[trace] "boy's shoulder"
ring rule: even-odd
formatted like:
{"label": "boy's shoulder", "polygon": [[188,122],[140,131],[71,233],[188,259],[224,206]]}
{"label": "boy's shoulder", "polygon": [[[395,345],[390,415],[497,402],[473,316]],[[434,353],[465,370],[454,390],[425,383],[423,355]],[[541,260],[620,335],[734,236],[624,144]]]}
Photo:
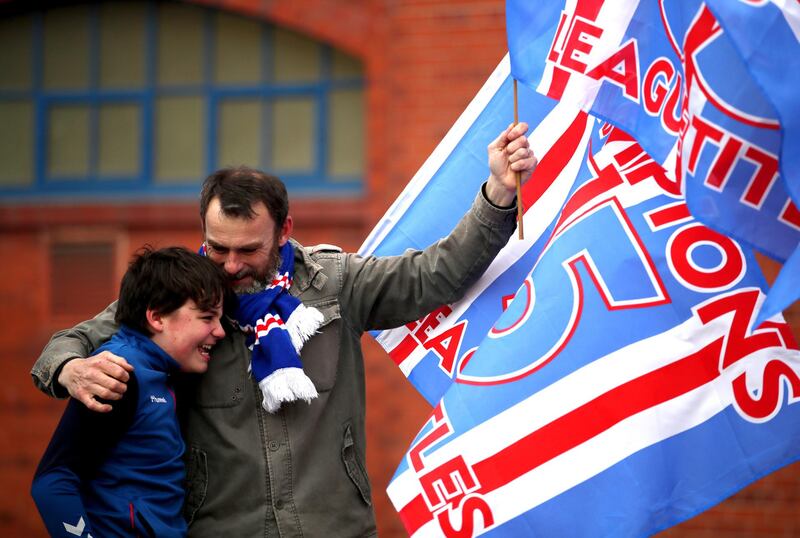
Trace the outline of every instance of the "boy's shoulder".
{"label": "boy's shoulder", "polygon": [[104,351],[108,351],[116,355],[124,357],[129,363],[138,362],[143,352],[140,347],[133,341],[123,331],[117,331],[111,338],[96,349],[93,355],[98,355]]}
{"label": "boy's shoulder", "polygon": [[130,328],[123,326],[107,341],[94,351],[94,356],[105,350],[123,357],[129,362],[141,360],[156,351],[150,338]]}

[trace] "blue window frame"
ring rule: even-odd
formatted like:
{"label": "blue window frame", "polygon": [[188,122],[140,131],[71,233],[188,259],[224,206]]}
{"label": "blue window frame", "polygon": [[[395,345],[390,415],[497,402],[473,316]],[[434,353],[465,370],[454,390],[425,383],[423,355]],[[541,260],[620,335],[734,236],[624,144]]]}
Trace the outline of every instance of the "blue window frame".
{"label": "blue window frame", "polygon": [[[173,3],[174,9],[192,9],[200,18],[202,77],[193,83],[168,84],[158,80],[160,10],[164,3],[148,2],[144,7],[143,80],[129,87],[105,87],[101,84],[102,6],[112,7],[114,3],[85,5],[85,21],[68,30],[69,35],[86,32],[88,80],[82,88],[57,89],[45,84],[46,12],[40,11],[11,16],[32,21],[24,48],[29,49],[30,85],[26,88],[9,88],[0,83],[0,111],[24,102],[32,114],[29,139],[17,140],[24,147],[30,144],[30,177],[18,180],[8,171],[0,181],[0,195],[5,199],[92,198],[135,198],[196,196],[199,184],[206,175],[223,165],[248,164],[279,175],[293,194],[353,195],[361,191],[363,180],[363,147],[350,152],[349,166],[331,167],[333,141],[332,104],[336,97],[349,94],[352,109],[358,112],[349,128],[356,143],[363,146],[363,77],[359,63],[327,45],[304,40],[318,72],[309,80],[286,80],[275,71],[277,37],[284,30],[259,21],[259,51],[241,50],[241,54],[257,54],[262,58],[259,75],[249,82],[222,83],[214,80],[217,45],[217,17],[233,17],[221,11]],[[158,166],[158,158],[165,158],[171,140],[162,140],[167,107],[169,103],[192,105],[199,114],[181,113],[198,127],[183,133],[200,141],[189,149],[203,156],[193,173],[171,176]],[[256,162],[236,163],[220,162],[222,109],[231,103],[248,103],[259,112],[256,118],[247,118],[248,129],[260,138]],[[108,134],[120,133],[129,170],[121,172],[102,166],[102,149],[120,142]],[[288,142],[274,129],[294,125],[292,111],[302,111],[304,126]],[[291,163],[299,157],[284,158],[276,148],[291,149],[295,142],[307,150],[300,155],[300,165]],[[109,117],[118,130],[103,131]],[[349,69],[337,69],[339,59],[345,58]],[[181,134],[182,121],[171,132]],[[59,128],[67,132],[63,135],[52,134]],[[1,15],[10,25],[9,15]],[[301,103],[293,108],[288,103]]]}

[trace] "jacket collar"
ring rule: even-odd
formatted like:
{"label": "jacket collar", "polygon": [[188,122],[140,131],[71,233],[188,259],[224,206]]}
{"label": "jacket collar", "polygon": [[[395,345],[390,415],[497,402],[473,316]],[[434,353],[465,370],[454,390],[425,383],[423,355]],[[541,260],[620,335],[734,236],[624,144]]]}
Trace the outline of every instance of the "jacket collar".
{"label": "jacket collar", "polygon": [[135,348],[143,351],[140,360],[149,368],[167,373],[179,370],[181,366],[172,357],[146,335],[128,326],[122,325],[116,335],[127,344]]}
{"label": "jacket collar", "polygon": [[293,239],[289,239],[294,249],[295,259],[295,273],[291,290],[297,290],[298,293],[305,291],[311,286],[318,290],[323,287],[328,278],[323,271],[323,267],[312,258],[307,250],[303,246]]}

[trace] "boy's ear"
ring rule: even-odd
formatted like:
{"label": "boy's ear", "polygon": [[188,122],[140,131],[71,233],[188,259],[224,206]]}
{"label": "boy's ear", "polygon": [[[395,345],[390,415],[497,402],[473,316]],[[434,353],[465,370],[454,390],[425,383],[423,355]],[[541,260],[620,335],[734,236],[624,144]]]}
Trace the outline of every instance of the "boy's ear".
{"label": "boy's ear", "polygon": [[163,317],[162,314],[151,309],[146,309],[146,318],[150,329],[154,334],[162,332],[164,327]]}

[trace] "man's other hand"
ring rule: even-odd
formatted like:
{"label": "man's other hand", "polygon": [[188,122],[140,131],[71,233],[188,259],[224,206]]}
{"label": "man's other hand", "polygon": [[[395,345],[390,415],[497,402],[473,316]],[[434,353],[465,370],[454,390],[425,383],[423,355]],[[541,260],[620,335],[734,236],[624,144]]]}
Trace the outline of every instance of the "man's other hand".
{"label": "man's other hand", "polygon": [[89,409],[99,412],[109,412],[112,408],[110,404],[100,402],[96,398],[111,401],[121,399],[126,389],[130,373],[134,368],[124,359],[106,350],[96,355],[85,359],[77,358],[71,360],[64,365],[56,381],[69,392],[70,396],[81,402]]}

